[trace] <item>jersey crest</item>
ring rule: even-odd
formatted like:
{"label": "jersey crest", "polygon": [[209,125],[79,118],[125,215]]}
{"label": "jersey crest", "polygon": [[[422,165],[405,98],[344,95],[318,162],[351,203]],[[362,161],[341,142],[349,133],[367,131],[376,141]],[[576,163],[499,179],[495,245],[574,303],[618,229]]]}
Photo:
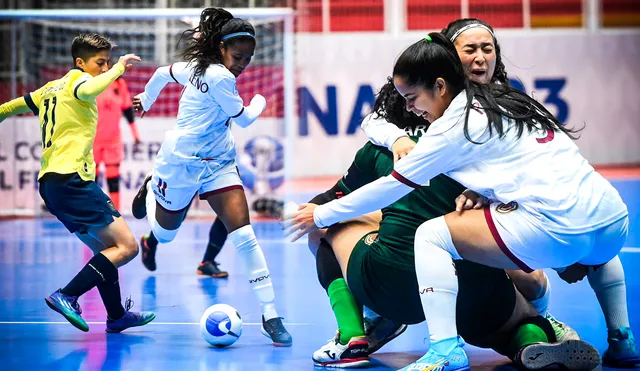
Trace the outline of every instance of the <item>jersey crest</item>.
{"label": "jersey crest", "polygon": [[374,233],[367,235],[365,238],[364,243],[369,246],[376,242],[378,239],[378,233]]}
{"label": "jersey crest", "polygon": [[513,201],[508,203],[507,204],[501,203],[496,207],[496,211],[505,214],[503,213],[508,213],[518,209],[519,206],[518,206],[517,202]]}

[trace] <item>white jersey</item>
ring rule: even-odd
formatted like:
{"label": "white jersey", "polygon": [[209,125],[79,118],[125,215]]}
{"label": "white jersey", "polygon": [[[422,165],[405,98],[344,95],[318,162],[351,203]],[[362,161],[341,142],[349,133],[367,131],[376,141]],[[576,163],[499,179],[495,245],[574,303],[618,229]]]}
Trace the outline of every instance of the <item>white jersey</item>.
{"label": "white jersey", "polygon": [[400,138],[407,136],[406,131],[387,121],[376,113],[372,112],[363,118],[361,125],[361,128],[373,144],[385,147],[392,151],[393,144]]}
{"label": "white jersey", "polygon": [[179,62],[167,67],[160,67],[145,87],[145,92],[140,96],[145,112],[154,103],[163,87],[169,82],[174,81],[185,86],[180,99],[176,125],[175,129],[167,131],[160,153],[166,162],[175,163],[208,160],[221,163],[236,160],[235,142],[229,127],[230,120],[243,112],[244,107],[242,98],[238,94],[235,76],[221,64],[210,65],[202,76],[195,76],[193,72],[196,63]]}
{"label": "white jersey", "polygon": [[490,136],[487,129],[487,115],[480,109],[470,109],[468,126],[469,136],[479,144],[475,144],[466,139],[464,133],[465,108],[467,100],[464,90],[454,99],[441,118],[433,122],[425,135],[421,137],[412,152],[396,164],[394,172],[395,177],[410,185],[427,185],[429,180],[441,173],[445,174],[487,198],[505,203],[514,201],[527,211],[548,231],[562,233],[580,233],[592,231],[615,222],[628,214],[627,209],[614,187],[596,171],[579,152],[577,145],[563,132],[545,132],[541,130],[529,132],[525,129],[521,137],[517,139],[517,132],[514,122],[503,118],[506,134],[502,139],[495,131]]}

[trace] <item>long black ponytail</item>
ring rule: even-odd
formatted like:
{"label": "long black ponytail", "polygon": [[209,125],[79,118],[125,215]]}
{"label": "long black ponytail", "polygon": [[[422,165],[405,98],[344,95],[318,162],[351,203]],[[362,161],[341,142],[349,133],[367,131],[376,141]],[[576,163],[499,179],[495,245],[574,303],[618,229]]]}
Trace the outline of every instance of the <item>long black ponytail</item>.
{"label": "long black ponytail", "polygon": [[464,128],[464,135],[471,142],[479,144],[472,140],[469,134],[468,125],[469,114],[475,97],[488,117],[488,124],[487,129],[490,135],[496,133],[502,138],[506,133],[502,118],[506,117],[515,121],[518,138],[526,128],[529,132],[538,129],[564,132],[573,139],[577,139],[573,134],[580,130],[566,128],[541,104],[527,95],[505,84],[481,84],[470,81],[466,76],[454,45],[442,33],[429,33],[428,37],[413,44],[402,53],[395,64],[393,75],[403,78],[408,86],[418,86],[428,89],[432,89],[437,78],[443,78],[454,96],[466,89],[467,101]]}
{"label": "long black ponytail", "polygon": [[[250,40],[255,43],[255,28],[248,22],[239,18],[234,18],[231,13],[221,8],[205,8],[201,14],[199,24],[194,28],[185,30],[182,34],[179,42],[183,40],[187,40],[187,45],[181,53],[181,57],[187,61],[197,63],[194,71],[195,75],[199,76],[204,74],[209,65],[222,62],[221,43],[222,42],[223,47],[228,47],[237,42]],[[244,35],[233,37],[223,41],[223,37],[237,32],[245,32],[251,35]]]}

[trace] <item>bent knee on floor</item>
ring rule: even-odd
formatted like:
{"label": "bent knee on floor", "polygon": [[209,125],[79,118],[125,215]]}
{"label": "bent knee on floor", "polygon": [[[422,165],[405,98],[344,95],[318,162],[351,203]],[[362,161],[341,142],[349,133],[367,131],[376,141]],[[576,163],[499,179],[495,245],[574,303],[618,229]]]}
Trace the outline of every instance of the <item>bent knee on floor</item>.
{"label": "bent knee on floor", "polygon": [[544,295],[547,284],[547,277],[543,270],[537,270],[528,274],[519,270],[507,270],[509,275],[519,291],[523,294],[523,296],[529,300],[534,300],[539,298]]}

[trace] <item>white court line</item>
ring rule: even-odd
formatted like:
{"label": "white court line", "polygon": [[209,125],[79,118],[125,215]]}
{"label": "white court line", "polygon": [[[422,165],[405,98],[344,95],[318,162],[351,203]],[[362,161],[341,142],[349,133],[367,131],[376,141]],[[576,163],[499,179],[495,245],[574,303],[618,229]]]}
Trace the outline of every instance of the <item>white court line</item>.
{"label": "white court line", "polygon": [[[69,324],[69,322],[63,321],[0,321],[0,325],[56,325]],[[161,325],[170,326],[174,325],[178,326],[185,325],[199,325],[199,322],[151,322],[144,326],[153,325]],[[308,323],[283,323],[284,325],[291,326],[308,326],[312,324]],[[263,323],[250,323],[244,322],[243,325],[250,326],[261,326]],[[85,322],[88,324],[105,324],[105,320],[100,322]]]}
{"label": "white court line", "polygon": [[622,248],[621,252],[630,253],[640,253],[640,247],[626,247]]}

